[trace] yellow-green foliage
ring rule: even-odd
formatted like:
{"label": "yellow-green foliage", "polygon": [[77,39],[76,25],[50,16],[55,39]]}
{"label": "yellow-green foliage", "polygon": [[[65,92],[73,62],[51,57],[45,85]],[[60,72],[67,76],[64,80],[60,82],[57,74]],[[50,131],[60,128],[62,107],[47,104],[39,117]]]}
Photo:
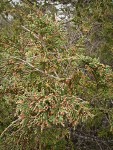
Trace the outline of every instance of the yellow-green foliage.
{"label": "yellow-green foliage", "polygon": [[96,117],[102,120],[103,116],[107,114],[109,117],[108,130],[104,129],[100,127],[98,135],[103,136],[102,132],[105,134],[113,133],[113,110],[110,103],[113,97],[112,90],[113,92],[113,72],[109,66],[101,64],[98,59],[78,54],[75,47],[66,48],[66,35],[59,23],[51,20],[48,16],[43,14],[38,8],[33,11],[27,6],[30,14],[19,8],[20,14],[23,20],[22,24],[18,18],[13,20],[10,25],[3,28],[2,27],[0,41],[1,39],[0,49],[1,65],[0,63],[1,72],[0,76],[1,80],[0,87],[1,92],[0,93],[1,97],[0,102],[1,105],[0,110],[3,114],[0,118],[0,124],[4,125],[0,129],[0,145],[3,150],[31,150],[46,149],[50,150],[65,149],[67,144],[72,150],[73,148],[72,142],[67,143],[66,138],[70,139],[70,127],[76,128],[79,124],[84,123],[90,128],[91,126],[100,124],[99,119],[95,119]]}

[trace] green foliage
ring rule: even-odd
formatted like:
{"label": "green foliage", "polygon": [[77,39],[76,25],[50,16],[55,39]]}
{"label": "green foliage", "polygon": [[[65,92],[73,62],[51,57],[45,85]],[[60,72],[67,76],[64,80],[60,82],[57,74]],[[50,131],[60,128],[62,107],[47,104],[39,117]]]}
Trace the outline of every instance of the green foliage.
{"label": "green foliage", "polygon": [[[40,9],[35,8],[31,9],[27,4],[23,3],[18,8],[17,16],[16,13],[16,7],[13,8],[12,15],[16,16],[7,27],[2,28],[0,40],[1,40],[0,47],[0,64],[1,72],[0,76],[1,80],[0,85],[0,97],[1,95],[0,104],[1,104],[0,111],[3,115],[0,116],[0,134],[0,145],[3,150],[15,149],[18,150],[35,150],[48,149],[54,150],[61,149],[74,149],[71,139],[70,127],[76,129],[83,124],[86,130],[92,130],[94,127],[98,129],[97,136],[104,137],[112,137],[113,129],[113,110],[112,106],[113,92],[113,74],[112,69],[108,66],[100,63],[99,59],[94,58],[87,56],[78,53],[77,47],[73,47],[66,48],[67,42],[66,44],[67,39],[66,34],[63,30],[62,26],[57,22],[48,17],[48,15],[44,15]],[[27,13],[23,8],[24,6],[27,10]],[[105,119],[106,124],[102,123]],[[17,17],[19,12],[19,18]]]}

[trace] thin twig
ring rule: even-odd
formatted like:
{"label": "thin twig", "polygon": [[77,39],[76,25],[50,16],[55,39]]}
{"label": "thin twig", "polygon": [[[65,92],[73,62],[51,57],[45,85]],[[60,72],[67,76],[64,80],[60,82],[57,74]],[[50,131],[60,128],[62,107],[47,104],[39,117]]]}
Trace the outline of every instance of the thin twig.
{"label": "thin twig", "polygon": [[60,78],[53,75],[51,75],[47,73],[46,73],[43,71],[35,67],[35,66],[28,62],[20,58],[14,57],[12,58],[14,58],[18,60],[19,60],[25,64],[26,64],[32,68],[40,73],[45,75],[46,76],[51,77],[49,78],[53,78],[59,81],[65,80],[63,79],[65,78]]}
{"label": "thin twig", "polygon": [[41,44],[43,47],[44,49],[45,45],[44,41],[40,41],[39,38],[38,34],[35,33],[26,27],[25,26],[21,26],[24,30],[30,33],[34,38],[38,39]]}
{"label": "thin twig", "polygon": [[39,39],[39,37],[32,31],[26,27],[25,26],[21,26],[25,31],[29,32],[37,39]]}
{"label": "thin twig", "polygon": [[102,148],[100,144],[97,140],[95,140],[97,144],[100,149],[101,150],[102,150]]}
{"label": "thin twig", "polygon": [[21,120],[19,117],[18,119],[14,121],[6,128],[5,129],[1,134],[0,137],[0,140],[4,135],[13,125]]}

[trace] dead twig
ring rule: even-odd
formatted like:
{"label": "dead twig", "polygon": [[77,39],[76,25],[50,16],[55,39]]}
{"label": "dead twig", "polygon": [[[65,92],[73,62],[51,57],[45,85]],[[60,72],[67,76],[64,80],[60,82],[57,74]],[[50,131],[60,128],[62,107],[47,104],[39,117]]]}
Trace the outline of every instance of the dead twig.
{"label": "dead twig", "polygon": [[4,135],[13,125],[21,120],[19,117],[18,119],[14,121],[6,128],[5,129],[1,134],[0,137],[0,140]]}

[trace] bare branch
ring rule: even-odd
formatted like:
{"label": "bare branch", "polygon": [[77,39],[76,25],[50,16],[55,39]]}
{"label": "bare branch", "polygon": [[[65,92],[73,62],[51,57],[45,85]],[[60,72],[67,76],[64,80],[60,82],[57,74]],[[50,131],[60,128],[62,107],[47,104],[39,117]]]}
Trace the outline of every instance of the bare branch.
{"label": "bare branch", "polygon": [[19,60],[25,64],[26,64],[35,70],[44,75],[57,80],[60,81],[64,80],[64,78],[59,78],[57,75],[57,77],[53,75],[51,75],[35,67],[35,66],[28,62],[20,58],[14,57],[12,58],[14,58],[18,60]]}
{"label": "bare branch", "polygon": [[18,119],[14,121],[6,128],[5,129],[1,134],[0,137],[0,140],[4,135],[13,125],[21,120],[19,117]]}
{"label": "bare branch", "polygon": [[37,39],[39,39],[38,35],[37,35],[32,31],[26,27],[25,26],[21,26],[25,31],[29,32]]}

